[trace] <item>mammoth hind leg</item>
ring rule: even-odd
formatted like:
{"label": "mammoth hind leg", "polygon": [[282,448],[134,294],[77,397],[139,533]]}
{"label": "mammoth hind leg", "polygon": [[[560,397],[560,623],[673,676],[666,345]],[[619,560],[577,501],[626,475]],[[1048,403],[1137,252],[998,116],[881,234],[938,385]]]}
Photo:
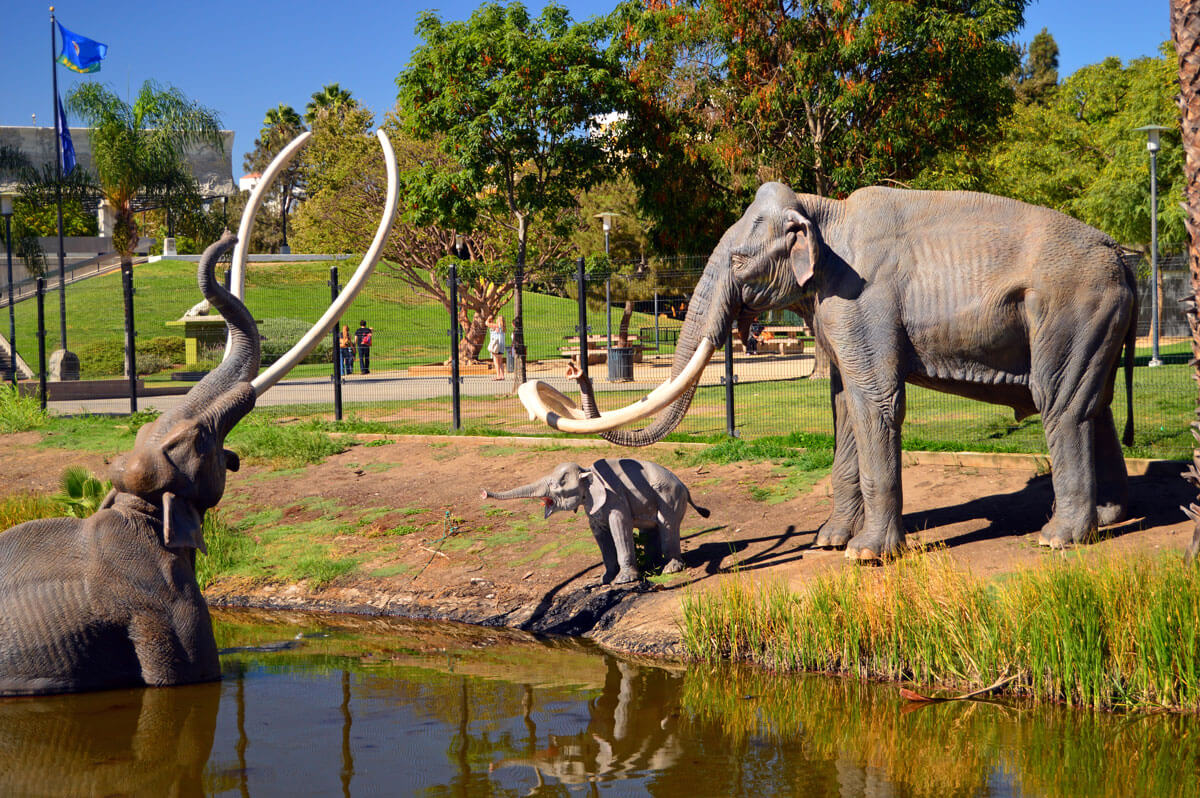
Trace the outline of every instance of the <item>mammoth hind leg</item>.
{"label": "mammoth hind leg", "polygon": [[602,584],[610,584],[619,570],[617,553],[610,530],[605,525],[592,522],[591,529],[593,536],[600,550],[605,571],[602,580]]}
{"label": "mammoth hind leg", "polygon": [[1129,492],[1128,477],[1124,457],[1113,418],[1111,407],[1105,407],[1099,415],[1093,426],[1095,469],[1097,484],[1097,522],[1100,527],[1125,521],[1129,511]]}
{"label": "mammoth hind leg", "polygon": [[836,370],[832,377],[833,407],[835,426],[835,448],[831,479],[834,507],[829,517],[818,530],[814,545],[819,548],[842,547],[862,529],[864,518],[863,499],[860,481],[859,454],[844,390]]}

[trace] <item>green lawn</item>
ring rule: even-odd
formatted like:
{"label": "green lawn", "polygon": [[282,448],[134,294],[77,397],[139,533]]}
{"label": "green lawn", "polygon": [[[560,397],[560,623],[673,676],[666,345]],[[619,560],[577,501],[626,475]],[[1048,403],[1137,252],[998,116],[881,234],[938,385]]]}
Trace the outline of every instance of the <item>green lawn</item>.
{"label": "green lawn", "polygon": [[[387,266],[382,263],[342,319],[353,329],[364,319],[374,330],[371,369],[383,370],[444,361],[449,357],[449,317],[441,304],[386,276]],[[247,304],[256,319],[293,318],[314,323],[330,305],[329,262],[249,264],[247,270]],[[134,267],[134,319],[140,341],[159,336],[181,335],[177,328],[166,327],[202,298],[196,285],[196,264],[181,261],[165,260]],[[120,275],[116,272],[67,286],[68,344],[74,352],[100,340],[123,341],[123,312]],[[530,359],[557,358],[563,337],[574,334],[578,311],[574,300],[525,292],[526,338]],[[17,347],[28,363],[36,363],[36,306],[32,299],[16,305]],[[47,352],[60,348],[57,292],[46,296]],[[331,367],[323,364],[298,367],[293,376],[313,376],[327,374]],[[338,261],[340,282],[344,285],[358,265],[355,261]],[[604,312],[591,310],[589,318],[594,334],[605,332]],[[653,317],[635,313],[630,330],[653,325]],[[614,335],[622,307],[613,306]],[[504,309],[511,335],[512,303]]]}

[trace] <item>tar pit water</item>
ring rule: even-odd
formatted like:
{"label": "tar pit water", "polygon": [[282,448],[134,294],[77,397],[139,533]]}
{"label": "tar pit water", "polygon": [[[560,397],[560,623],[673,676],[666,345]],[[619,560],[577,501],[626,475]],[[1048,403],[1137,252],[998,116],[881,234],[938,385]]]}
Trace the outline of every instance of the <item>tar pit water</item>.
{"label": "tar pit water", "polygon": [[1196,717],[1161,714],[1120,715],[1004,702],[907,703],[894,685],[818,676],[784,676],[745,668],[673,665],[611,656],[581,642],[541,640],[518,632],[396,620],[285,613],[217,612],[215,618],[225,677],[219,684],[0,700],[0,795],[291,796],[520,796],[598,795],[715,796],[1179,796],[1200,794],[1200,725]]}

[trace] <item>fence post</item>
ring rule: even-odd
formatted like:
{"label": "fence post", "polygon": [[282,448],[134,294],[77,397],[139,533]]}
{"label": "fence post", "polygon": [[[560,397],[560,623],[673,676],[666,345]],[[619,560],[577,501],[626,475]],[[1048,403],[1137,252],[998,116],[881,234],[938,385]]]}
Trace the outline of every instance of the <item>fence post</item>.
{"label": "fence post", "polygon": [[137,381],[136,354],[134,341],[136,334],[133,307],[133,301],[134,291],[133,287],[132,262],[125,263],[124,258],[121,266],[124,301],[126,361],[128,365],[128,378],[130,397],[130,414],[137,413]]}
{"label": "fence post", "polygon": [[730,437],[739,437],[735,425],[734,384],[737,379],[733,371],[733,362],[732,329],[726,337],[724,352],[724,375],[722,379],[725,389],[726,431]]}
{"label": "fence post", "polygon": [[606,301],[605,305],[606,311],[606,334],[607,340],[606,344],[608,349],[612,350],[611,307],[611,278],[606,278],[605,283],[605,287]]}
{"label": "fence post", "polygon": [[655,351],[658,352],[660,346],[659,335],[659,297],[657,287],[654,292],[654,318],[655,340]]}
{"label": "fence post", "polygon": [[[333,339],[333,375],[334,397],[334,413],[336,421],[341,421],[343,417],[342,390],[342,370],[344,359],[343,351],[340,345],[340,326],[335,323],[332,333]],[[331,303],[336,303],[339,292],[338,266],[330,266],[330,274],[329,285],[331,289]]]}
{"label": "fence post", "polygon": [[581,256],[577,262],[577,289],[578,323],[576,329],[579,340],[580,358],[580,366],[582,374],[586,379],[588,375],[588,333],[589,333],[587,316],[586,293],[585,259]]}
{"label": "fence post", "polygon": [[450,343],[452,423],[452,430],[457,431],[461,429],[461,406],[459,356],[459,345],[460,331],[458,321],[458,293],[457,266],[452,262],[449,268],[448,289],[450,304],[451,329],[448,333],[451,339]]}
{"label": "fence post", "polygon": [[43,411],[47,406],[47,371],[45,341],[46,334],[44,325],[45,319],[45,277],[38,277],[36,281],[37,332],[38,344],[39,386],[40,405]]}

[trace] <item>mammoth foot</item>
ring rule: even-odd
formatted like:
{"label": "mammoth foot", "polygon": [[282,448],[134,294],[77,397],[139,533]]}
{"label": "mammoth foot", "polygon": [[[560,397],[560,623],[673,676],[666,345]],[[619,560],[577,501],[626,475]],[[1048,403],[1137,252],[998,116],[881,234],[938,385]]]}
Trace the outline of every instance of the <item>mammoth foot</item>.
{"label": "mammoth foot", "polygon": [[677,558],[673,558],[667,563],[662,570],[662,574],[671,574],[680,572],[684,569],[684,565],[681,559]]}
{"label": "mammoth foot", "polygon": [[612,584],[620,584],[639,581],[641,577],[637,570],[632,568],[622,568],[612,580]]}
{"label": "mammoth foot", "polygon": [[903,553],[904,543],[904,536],[889,536],[882,534],[868,535],[861,532],[846,544],[845,557],[849,559],[867,562],[880,562],[899,557]]}
{"label": "mammoth foot", "polygon": [[847,545],[855,535],[861,525],[861,519],[849,520],[830,516],[820,527],[813,545],[817,548],[840,548]]}
{"label": "mammoth foot", "polygon": [[1128,517],[1128,509],[1124,503],[1113,502],[1097,505],[1097,520],[1098,526],[1106,526],[1116,524],[1125,521]]}
{"label": "mammoth foot", "polygon": [[1073,524],[1062,520],[1056,515],[1040,530],[1038,537],[1038,543],[1042,546],[1047,546],[1053,549],[1064,549],[1074,544],[1088,542],[1094,537],[1097,527],[1094,520],[1089,523]]}

